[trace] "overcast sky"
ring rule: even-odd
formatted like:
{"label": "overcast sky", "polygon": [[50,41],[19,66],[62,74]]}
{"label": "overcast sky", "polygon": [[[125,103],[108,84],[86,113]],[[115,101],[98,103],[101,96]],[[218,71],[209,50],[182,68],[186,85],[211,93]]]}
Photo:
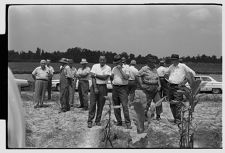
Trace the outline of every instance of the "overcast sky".
{"label": "overcast sky", "polygon": [[8,22],[9,50],[13,49],[17,51],[36,51],[37,47],[49,52],[56,51],[65,51],[69,48],[78,47],[96,50],[104,50],[119,53],[123,52],[132,53],[136,55],[140,54],[144,56],[150,53],[160,57],[169,56],[173,53],[177,53],[181,56],[195,56],[199,54],[222,56],[222,7],[210,5],[185,5],[181,6],[169,5],[84,5],[27,5],[21,6],[10,6],[8,14]]}

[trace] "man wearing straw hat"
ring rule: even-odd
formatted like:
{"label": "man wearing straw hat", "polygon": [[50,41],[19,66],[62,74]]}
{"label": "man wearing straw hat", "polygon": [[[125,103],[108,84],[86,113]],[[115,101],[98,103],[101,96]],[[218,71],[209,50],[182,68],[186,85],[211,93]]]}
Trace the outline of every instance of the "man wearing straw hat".
{"label": "man wearing straw hat", "polygon": [[68,59],[70,70],[71,68],[72,77],[73,75],[72,82],[72,83],[69,89],[70,89],[69,96],[70,94],[69,98],[70,96],[69,100],[69,103],[72,108],[74,105],[74,97],[76,85],[77,77],[76,76],[77,70],[73,65],[73,60],[72,59]]}
{"label": "man wearing straw hat", "polygon": [[[160,97],[159,92],[161,88],[161,84],[159,78],[155,65],[157,61],[157,57],[151,55],[147,57],[146,58],[147,65],[141,68],[138,73],[138,80],[139,84],[143,91],[146,95],[147,100],[147,104],[145,110],[145,114],[146,120],[148,117],[148,112],[149,108],[151,105],[151,101],[154,100],[155,104],[159,99],[160,101]],[[156,119],[158,120],[160,119],[160,115],[162,112],[162,104],[158,105],[160,106],[156,106]],[[152,114],[151,118],[152,117],[154,116],[154,112],[151,112]]]}
{"label": "man wearing straw hat", "polygon": [[[95,118],[95,125],[99,126],[101,125],[100,120],[101,122],[101,117],[104,105],[105,105],[105,96],[107,96],[107,84],[109,80],[110,74],[111,76],[111,66],[110,68],[107,64],[106,66],[106,57],[103,55],[102,54],[99,58],[99,63],[93,65],[91,70],[92,84],[90,91],[90,104],[88,120],[88,127],[91,128],[92,126],[92,120]],[[96,111],[96,105],[97,107],[97,114]],[[95,117],[95,113],[96,113],[96,117]]]}
{"label": "man wearing straw hat", "polygon": [[63,58],[58,62],[61,63],[60,76],[60,100],[61,108],[59,112],[59,113],[68,111],[70,110],[69,99],[69,88],[72,84],[72,80],[73,76],[72,75],[71,70],[68,64],[68,59],[64,58]]}
{"label": "man wearing straw hat", "polygon": [[[123,111],[126,125],[127,127],[127,129],[131,129],[131,123],[129,114],[128,103],[128,88],[127,88],[129,76],[129,69],[125,68],[127,67],[122,67],[122,59],[120,55],[116,55],[115,57],[114,55],[114,60],[113,62],[115,66],[114,67],[112,70],[112,75],[111,75],[113,87],[112,92],[112,97],[114,106],[120,106],[118,105],[122,104]],[[116,126],[122,126],[121,109],[119,108],[114,108],[114,112],[117,122]]]}
{"label": "man wearing straw hat", "polygon": [[89,82],[90,76],[89,78],[90,69],[87,65],[88,61],[84,58],[83,57],[80,63],[82,66],[82,67],[78,69],[77,74],[78,80],[79,78],[78,89],[80,102],[80,106],[77,108],[83,108],[84,111],[87,111],[88,109],[88,94],[89,86]]}
{"label": "man wearing straw hat", "polygon": [[43,107],[43,103],[45,95],[46,89],[47,89],[48,81],[51,72],[50,71],[46,66],[46,62],[45,60],[41,60],[40,62],[40,66],[34,69],[33,73],[32,71],[32,76],[35,81],[35,100],[36,106],[35,104],[34,108]]}
{"label": "man wearing straw hat", "polygon": [[[171,57],[172,65],[169,66],[166,76],[165,76],[168,81],[169,91],[169,99],[170,101],[174,100],[176,101],[180,101],[183,99],[183,95],[180,93],[176,91],[180,89],[178,88],[186,85],[185,84],[187,83],[187,80],[193,80],[195,73],[193,70],[183,63],[180,63],[179,58],[180,60],[179,55],[175,54],[172,54]],[[179,124],[181,120],[181,113],[180,115],[181,104],[179,103],[170,103],[171,112],[172,112],[174,119],[174,123],[175,123]]]}

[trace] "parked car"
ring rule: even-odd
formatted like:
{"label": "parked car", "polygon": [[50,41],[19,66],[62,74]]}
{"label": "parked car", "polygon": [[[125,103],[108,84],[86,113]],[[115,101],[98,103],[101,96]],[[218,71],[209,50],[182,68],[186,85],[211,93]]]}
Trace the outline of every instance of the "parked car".
{"label": "parked car", "polygon": [[31,86],[31,82],[27,80],[23,79],[15,79],[15,81],[17,84],[20,90],[24,88],[29,87]]}
{"label": "parked car", "polygon": [[[200,80],[202,81],[201,83],[202,85],[200,89],[200,92],[211,92],[215,94],[223,93],[222,92],[222,82],[219,82],[214,79],[210,76],[206,75],[196,75],[195,78],[196,80]],[[187,86],[189,86],[188,84]]]}
{"label": "parked car", "polygon": [[[54,79],[56,80],[52,80],[52,88],[57,91],[61,90],[60,89],[59,83],[59,79]],[[111,91],[112,89],[112,85],[110,80],[107,85],[108,90]],[[89,82],[89,91],[91,86],[92,85],[92,81],[90,79]],[[78,90],[78,79],[76,85],[76,90]]]}

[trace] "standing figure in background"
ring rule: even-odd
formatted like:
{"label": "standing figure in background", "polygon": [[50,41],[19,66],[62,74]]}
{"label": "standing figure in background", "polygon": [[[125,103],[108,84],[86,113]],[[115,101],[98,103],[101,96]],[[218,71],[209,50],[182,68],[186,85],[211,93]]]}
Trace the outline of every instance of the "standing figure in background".
{"label": "standing figure in background", "polygon": [[[107,64],[106,66],[106,57],[102,55],[102,56],[99,57],[99,64],[94,64],[91,70],[92,84],[90,91],[90,104],[88,120],[88,127],[91,128],[92,126],[92,121],[94,118],[96,113],[95,124],[98,126],[102,125],[100,124],[103,108],[105,104],[105,96],[107,96],[107,84],[109,80],[109,78],[111,74],[111,66],[110,68]],[[97,107],[97,115],[96,112],[96,105]]]}
{"label": "standing figure in background", "polygon": [[[167,72],[166,77],[168,79],[169,93],[169,100],[182,101],[183,99],[183,94],[176,91],[180,89],[178,88],[186,85],[188,79],[193,80],[194,75],[195,77],[195,72],[186,65],[184,63],[180,63],[179,60],[179,55],[175,54],[172,54],[171,57],[172,65],[170,65]],[[174,119],[174,123],[180,123],[181,119],[180,108],[181,110],[181,105],[180,103],[176,103],[174,104],[170,103],[171,112],[172,112]]]}
{"label": "standing figure in background", "polygon": [[73,79],[72,77],[72,83],[70,87],[68,88],[70,89],[69,92],[70,90],[69,96],[70,94],[69,98],[70,96],[69,101],[70,107],[73,107],[74,105],[74,96],[76,87],[77,77],[76,76],[77,70],[73,65],[73,60],[71,59],[69,59],[69,64],[71,71]]}
{"label": "standing figure in background", "polygon": [[49,68],[50,72],[50,76],[49,77],[47,90],[48,92],[48,100],[51,100],[51,96],[52,84],[52,80],[54,73],[54,68],[50,65],[51,61],[52,60],[47,59],[46,62],[46,66]]}
{"label": "standing figure in background", "polygon": [[86,59],[82,59],[80,63],[82,66],[82,67],[78,69],[77,74],[78,80],[79,78],[78,89],[80,102],[80,106],[77,108],[83,108],[83,110],[87,111],[88,109],[88,98],[89,84],[89,80],[90,76],[89,78],[90,69],[87,65],[88,61],[87,63]]}
{"label": "standing figure in background", "polygon": [[[113,62],[115,66],[114,67],[112,70],[112,74],[111,77],[113,81],[112,82],[113,87],[112,92],[112,97],[114,106],[119,106],[121,103],[122,105],[123,111],[126,125],[127,127],[127,129],[131,129],[131,123],[129,114],[128,103],[128,85],[129,73],[129,69],[125,67],[123,67],[122,60],[120,55],[116,55],[115,57],[114,55],[114,62]],[[122,126],[121,109],[119,108],[114,108],[114,112],[117,122],[116,126]]]}
{"label": "standing figure in background", "polygon": [[46,61],[45,60],[41,60],[40,62],[40,66],[34,69],[33,73],[32,71],[32,76],[35,81],[35,100],[36,106],[35,104],[34,108],[43,107],[43,103],[47,87],[49,78],[51,75],[51,73],[49,69],[46,65]]}
{"label": "standing figure in background", "polygon": [[72,80],[73,76],[72,75],[71,70],[68,64],[68,59],[64,58],[62,58],[59,62],[61,63],[60,76],[60,101],[61,107],[59,113],[68,111],[70,110],[69,99],[69,89],[72,84]]}
{"label": "standing figure in background", "polygon": [[167,68],[164,60],[161,60],[160,63],[160,65],[157,70],[158,75],[159,75],[161,86],[160,96],[161,98],[167,95],[168,95],[167,82],[165,79],[165,77],[164,77],[167,71],[168,71],[168,66]]}
{"label": "standing figure in background", "polygon": [[[156,103],[160,98],[159,92],[161,88],[161,84],[159,78],[155,65],[157,61],[157,60],[155,56],[148,56],[147,59],[147,65],[141,68],[141,69],[138,74],[138,81],[143,91],[146,95],[147,100],[147,104],[145,110],[145,114],[146,120],[148,117],[148,112],[150,105],[151,107],[151,102],[152,100]],[[162,103],[160,106],[156,106],[156,119],[158,120],[160,119],[160,115],[162,112]],[[151,117],[155,116],[154,115],[154,112],[150,112],[153,113]]]}
{"label": "standing figure in background", "polygon": [[130,66],[129,67],[130,71],[130,75],[128,83],[128,90],[129,100],[131,104],[134,100],[135,95],[135,91],[137,88],[137,78],[138,70],[139,69],[135,68],[136,64],[136,61],[135,60],[131,60]]}

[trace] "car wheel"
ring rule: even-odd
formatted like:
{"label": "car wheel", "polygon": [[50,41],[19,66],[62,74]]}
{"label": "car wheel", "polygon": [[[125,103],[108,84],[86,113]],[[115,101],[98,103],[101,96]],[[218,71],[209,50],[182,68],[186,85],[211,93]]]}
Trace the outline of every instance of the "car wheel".
{"label": "car wheel", "polygon": [[56,86],[56,90],[59,91],[60,91],[60,87],[58,83]]}
{"label": "car wheel", "polygon": [[218,94],[222,91],[221,90],[217,88],[213,88],[215,89],[212,89],[212,93],[214,94]]}

